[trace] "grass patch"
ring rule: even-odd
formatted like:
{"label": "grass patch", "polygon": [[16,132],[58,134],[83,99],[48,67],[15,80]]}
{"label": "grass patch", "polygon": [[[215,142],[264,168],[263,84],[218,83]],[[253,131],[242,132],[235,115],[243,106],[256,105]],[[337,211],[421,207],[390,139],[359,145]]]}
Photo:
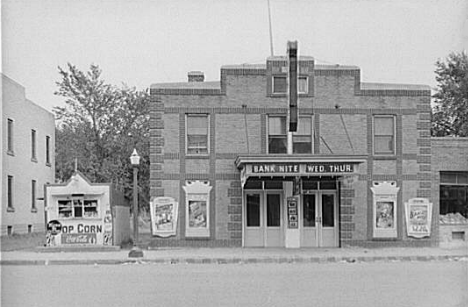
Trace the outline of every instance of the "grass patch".
{"label": "grass patch", "polygon": [[0,249],[3,253],[5,251],[26,250],[31,250],[39,246],[43,246],[45,242],[45,233],[32,233],[30,234],[14,234],[10,236],[3,236],[0,238],[1,242],[0,245]]}

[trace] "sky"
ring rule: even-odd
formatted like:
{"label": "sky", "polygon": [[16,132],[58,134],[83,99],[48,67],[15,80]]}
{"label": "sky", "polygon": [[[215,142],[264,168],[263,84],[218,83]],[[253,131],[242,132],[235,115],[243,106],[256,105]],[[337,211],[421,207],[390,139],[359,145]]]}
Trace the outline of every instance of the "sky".
{"label": "sky", "polygon": [[[49,110],[56,106],[64,106],[64,98],[54,95],[59,79],[58,68],[71,63],[86,72],[91,64],[97,64],[102,70],[102,78],[108,83],[120,86],[124,84],[144,90],[154,83],[187,81],[187,71],[198,70],[205,72],[205,81],[219,81],[221,65],[252,63],[264,63],[271,54],[268,20],[268,0],[16,0],[2,0],[1,23],[1,67],[3,73],[25,87],[27,98]],[[425,84],[435,88],[435,62],[446,57],[450,52],[468,50],[468,0],[270,0],[274,55],[286,55],[287,41],[298,40],[299,55],[313,56],[317,63],[328,64],[355,65],[360,67],[362,82]]]}

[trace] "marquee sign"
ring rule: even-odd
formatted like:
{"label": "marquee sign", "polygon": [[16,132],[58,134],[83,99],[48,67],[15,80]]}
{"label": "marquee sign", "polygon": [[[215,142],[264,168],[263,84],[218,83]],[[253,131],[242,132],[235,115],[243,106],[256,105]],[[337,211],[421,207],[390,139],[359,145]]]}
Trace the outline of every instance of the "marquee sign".
{"label": "marquee sign", "polygon": [[333,162],[322,163],[314,162],[309,163],[255,163],[246,165],[246,172],[252,174],[308,174],[306,175],[315,174],[334,174],[353,173],[356,171],[357,163]]}

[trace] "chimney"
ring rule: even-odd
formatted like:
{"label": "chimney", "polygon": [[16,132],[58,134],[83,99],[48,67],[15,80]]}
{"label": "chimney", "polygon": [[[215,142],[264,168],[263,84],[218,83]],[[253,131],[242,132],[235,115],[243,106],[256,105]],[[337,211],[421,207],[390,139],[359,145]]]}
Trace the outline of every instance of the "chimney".
{"label": "chimney", "polygon": [[204,73],[201,71],[192,71],[188,72],[188,82],[204,82]]}

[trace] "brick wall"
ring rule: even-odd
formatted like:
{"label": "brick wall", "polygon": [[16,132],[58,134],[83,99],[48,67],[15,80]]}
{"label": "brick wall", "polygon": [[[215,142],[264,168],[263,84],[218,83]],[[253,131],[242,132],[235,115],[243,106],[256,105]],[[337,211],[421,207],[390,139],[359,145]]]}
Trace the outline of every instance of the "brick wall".
{"label": "brick wall", "polygon": [[[299,96],[299,113],[314,115],[314,154],[325,155],[366,155],[367,159],[359,168],[359,179],[351,187],[340,187],[340,245],[423,245],[432,244],[432,240],[416,241],[405,236],[403,203],[412,197],[427,197],[432,201],[435,195],[433,191],[430,128],[430,91],[428,87],[420,88],[379,86],[360,82],[360,69],[356,67],[315,66],[308,58],[309,63],[302,65],[303,73],[308,75],[312,81],[310,94]],[[242,237],[242,193],[239,170],[234,167],[234,160],[241,154],[265,154],[267,146],[267,116],[271,114],[286,114],[288,107],[286,95],[270,95],[272,68],[281,66],[281,59],[276,62],[270,59],[266,66],[246,67],[222,67],[219,87],[201,83],[195,88],[185,88],[182,83],[179,88],[166,88],[164,84],[152,86],[151,93],[153,106],[152,115],[153,120],[151,156],[155,163],[151,168],[151,196],[163,194],[180,200],[181,210],[184,206],[184,193],[175,189],[160,188],[155,184],[159,181],[178,180],[180,188],[187,180],[202,179],[209,180],[212,187],[212,227],[209,239],[187,240],[183,237],[185,226],[180,224],[178,238],[169,240],[155,240],[160,245],[176,243],[163,243],[180,240],[180,244],[202,246],[209,245],[240,246]],[[370,188],[374,180],[396,180],[400,189],[398,197],[398,237],[387,242],[373,239],[372,226],[372,195]],[[210,115],[210,155],[198,159],[185,157],[185,117],[186,113],[206,113]],[[373,116],[378,114],[395,115],[396,155],[383,157],[373,155]],[[157,132],[160,128],[163,141],[157,141]],[[164,163],[161,172],[158,163]],[[184,223],[184,213],[179,222]]]}

